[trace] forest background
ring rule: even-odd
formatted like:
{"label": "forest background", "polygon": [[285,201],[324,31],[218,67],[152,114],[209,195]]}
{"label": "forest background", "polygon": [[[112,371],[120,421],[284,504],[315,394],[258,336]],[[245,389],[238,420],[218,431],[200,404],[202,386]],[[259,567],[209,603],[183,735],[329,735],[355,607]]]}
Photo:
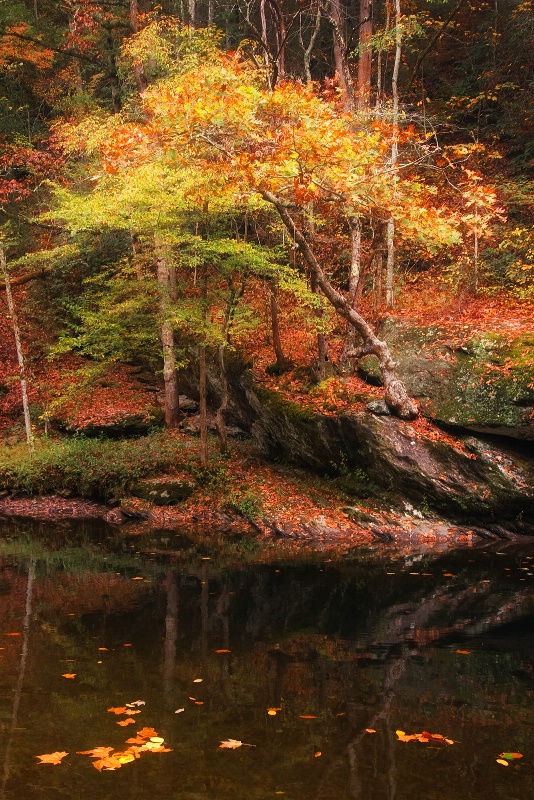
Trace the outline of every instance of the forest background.
{"label": "forest background", "polygon": [[[253,363],[255,379],[327,414],[358,406],[358,359],[371,353],[378,357],[388,410],[408,420],[419,411],[399,379],[387,345],[375,332],[388,314],[421,323],[500,330],[503,320],[513,320],[516,332],[531,325],[534,296],[533,172],[534,13],[530,0],[378,2],[197,2],[179,3],[7,2],[0,2],[0,217],[5,257],[4,283],[15,304],[5,308],[2,335],[4,432],[16,437],[21,385],[27,384],[26,431],[29,438],[55,423],[77,430],[127,412],[157,423],[154,394],[136,391],[131,375],[148,371],[163,389],[165,422],[171,429],[181,424],[179,370],[193,364],[200,380],[202,463],[207,464],[206,380],[210,368],[219,373],[220,385],[216,422],[222,450],[227,448],[225,420],[229,399],[227,364],[237,354]],[[21,341],[17,363],[12,328]]]}

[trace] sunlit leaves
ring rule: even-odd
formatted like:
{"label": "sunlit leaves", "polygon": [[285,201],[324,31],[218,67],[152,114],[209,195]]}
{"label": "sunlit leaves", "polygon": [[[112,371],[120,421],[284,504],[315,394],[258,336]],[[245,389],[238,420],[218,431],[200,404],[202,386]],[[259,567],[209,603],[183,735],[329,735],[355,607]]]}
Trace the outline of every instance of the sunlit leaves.
{"label": "sunlit leaves", "polygon": [[450,745],[454,744],[454,740],[447,738],[440,734],[434,734],[424,731],[422,733],[408,734],[401,730],[397,730],[396,733],[399,741],[405,742],[416,741],[424,743],[433,742],[438,742]]}
{"label": "sunlit leaves", "polygon": [[231,739],[225,740],[220,742],[219,748],[226,749],[236,749],[245,746],[250,747],[254,747],[255,745],[245,743],[241,741],[230,738]]}
{"label": "sunlit leaves", "polygon": [[64,751],[57,751],[52,753],[35,756],[35,758],[40,759],[39,764],[53,764],[55,765],[60,764],[63,758],[69,754]]}

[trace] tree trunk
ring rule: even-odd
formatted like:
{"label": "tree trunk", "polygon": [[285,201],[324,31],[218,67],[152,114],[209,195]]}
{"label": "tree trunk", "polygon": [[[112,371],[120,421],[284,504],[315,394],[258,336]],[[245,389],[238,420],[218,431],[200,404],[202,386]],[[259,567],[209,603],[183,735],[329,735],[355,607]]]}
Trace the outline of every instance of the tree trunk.
{"label": "tree trunk", "polygon": [[[399,98],[398,93],[398,77],[401,58],[402,46],[401,11],[400,0],[395,0],[395,34],[396,42],[395,59],[392,80],[392,113],[393,139],[390,163],[392,168],[394,187],[396,186],[397,180],[395,173],[398,157]],[[395,246],[394,238],[395,230],[395,220],[390,216],[387,225],[387,257],[386,280],[386,307],[390,310],[394,305],[394,280]]]}
{"label": "tree trunk", "polygon": [[[351,239],[351,260],[349,278],[349,297],[351,300],[351,305],[354,307],[358,290],[361,270],[361,221],[358,217],[354,217],[349,220]],[[349,325],[346,333],[345,340],[341,357],[341,365],[346,368],[349,358],[349,353],[354,349],[355,343],[355,330],[353,326]]]}
{"label": "tree trunk", "polygon": [[346,111],[353,112],[356,107],[356,101],[353,82],[348,59],[348,51],[345,32],[345,21],[344,23],[345,9],[341,0],[330,0],[330,21],[333,27],[334,51],[335,63],[344,107]]}
{"label": "tree trunk", "polygon": [[199,391],[200,413],[200,433],[201,445],[200,460],[202,468],[206,468],[208,461],[207,415],[207,376],[206,353],[206,346],[203,344],[199,346]]}
{"label": "tree trunk", "polygon": [[[140,94],[146,90],[148,83],[141,64],[135,63],[134,66],[134,75],[138,91]],[[139,29],[138,12],[138,0],[130,0],[130,25],[131,29],[134,34],[138,33]]]}
{"label": "tree trunk", "polygon": [[5,285],[8,308],[14,337],[18,362],[25,427],[27,442],[30,452],[33,456],[34,450],[34,443],[30,417],[25,364],[24,355],[21,342],[19,325],[11,290],[11,285],[4,252],[3,242],[0,240],[0,266],[2,270]]}
{"label": "tree trunk", "polygon": [[221,453],[228,453],[228,441],[225,418],[224,416],[228,406],[229,398],[228,382],[225,363],[225,345],[218,345],[218,355],[219,373],[221,384],[221,392],[220,403],[216,413],[216,425],[219,438],[220,448]]}
{"label": "tree trunk", "polygon": [[173,285],[173,270],[169,266],[162,244],[157,239],[155,243],[157,258],[157,279],[160,296],[160,310],[162,319],[160,332],[163,354],[163,370],[165,401],[165,421],[167,426],[171,428],[177,427],[180,418],[178,385],[174,345],[174,332],[172,323],[169,319],[170,306],[174,290]]}
{"label": "tree trunk", "polygon": [[367,354],[375,354],[379,360],[385,391],[385,401],[392,412],[403,419],[415,419],[419,412],[416,404],[408,395],[406,389],[395,373],[395,364],[386,343],[378,338],[369,324],[351,305],[349,300],[340,293],[330,282],[305,237],[292,218],[282,200],[266,189],[257,188],[263,198],[274,206],[288,231],[298,246],[310,270],[322,292],[338,313],[352,325],[362,338],[362,347],[351,355],[358,357]]}
{"label": "tree trunk", "polygon": [[373,30],[372,11],[372,0],[360,0],[359,52],[357,84],[358,88],[358,110],[363,111],[368,110],[370,102],[371,84],[372,57],[371,40]]}
{"label": "tree trunk", "polygon": [[300,44],[304,52],[303,58],[304,73],[307,85],[312,82],[311,65],[311,57],[320,28],[321,20],[321,2],[318,0],[314,26],[307,48],[304,44],[302,33],[302,27],[300,28],[299,35]]}
{"label": "tree trunk", "polygon": [[291,368],[290,360],[286,358],[283,351],[279,325],[279,315],[277,297],[278,299],[278,286],[275,278],[270,283],[270,300],[271,322],[273,346],[276,358],[275,369],[278,375]]}

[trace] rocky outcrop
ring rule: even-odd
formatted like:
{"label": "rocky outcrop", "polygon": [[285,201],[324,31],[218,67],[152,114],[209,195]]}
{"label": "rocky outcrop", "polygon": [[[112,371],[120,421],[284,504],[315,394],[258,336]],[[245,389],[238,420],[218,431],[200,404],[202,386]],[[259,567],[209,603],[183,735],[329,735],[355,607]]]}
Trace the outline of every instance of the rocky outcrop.
{"label": "rocky outcrop", "polygon": [[[453,334],[439,326],[417,327],[389,317],[381,326],[379,332],[388,342],[397,366],[397,372],[411,395],[417,399],[425,416],[439,423],[480,433],[488,433],[523,440],[534,440],[534,333],[513,337],[496,333]],[[371,383],[380,383],[377,357],[368,356],[360,361],[360,371]]]}
{"label": "rocky outcrop", "polygon": [[331,474],[355,475],[356,483],[372,482],[393,495],[410,498],[424,507],[433,507],[459,518],[480,520],[503,519],[531,519],[534,514],[534,469],[528,462],[473,437],[458,440],[416,430],[410,423],[365,412],[337,417],[315,414],[285,399],[275,392],[253,388],[250,384],[245,387],[247,400],[255,415],[252,432],[259,446],[269,458],[307,466]]}

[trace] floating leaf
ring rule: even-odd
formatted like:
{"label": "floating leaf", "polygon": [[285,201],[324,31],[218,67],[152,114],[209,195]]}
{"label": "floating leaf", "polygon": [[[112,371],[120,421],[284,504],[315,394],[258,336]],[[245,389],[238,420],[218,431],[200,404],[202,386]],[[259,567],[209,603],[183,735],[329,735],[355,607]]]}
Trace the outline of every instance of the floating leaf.
{"label": "floating leaf", "polygon": [[230,739],[222,741],[221,742],[219,746],[221,748],[232,749],[236,749],[242,746],[244,744],[239,740]]}
{"label": "floating leaf", "polygon": [[499,758],[495,760],[498,762],[496,763],[498,763],[505,766],[509,766],[509,762],[503,759]]}
{"label": "floating leaf", "polygon": [[228,649],[218,649],[214,651],[214,652],[218,654],[229,653],[232,651]]}
{"label": "floating leaf", "polygon": [[376,729],[366,728],[365,731],[370,734],[372,734],[376,733]]}
{"label": "floating leaf", "polygon": [[156,736],[152,736],[154,737],[150,737],[150,741],[156,743],[161,744],[164,742],[164,738]]}
{"label": "floating leaf", "polygon": [[396,734],[399,740],[404,742],[415,741],[419,741],[427,744],[430,741],[435,741],[448,744],[454,744],[454,740],[449,739],[440,734],[433,734],[427,731],[423,731],[422,733],[408,734],[401,730],[397,730]]}
{"label": "floating leaf", "polygon": [[100,647],[99,646],[98,651],[108,651],[108,648],[104,647]]}
{"label": "floating leaf", "polygon": [[185,711],[185,708],[180,708],[175,711],[175,714],[177,714],[181,713]]}
{"label": "floating leaf", "polygon": [[107,711],[112,713],[119,714],[130,713],[128,709],[124,706],[125,707],[111,707],[107,709]]}
{"label": "floating leaf", "polygon": [[153,728],[144,727],[143,729],[137,732],[137,736],[147,740],[153,737],[158,735],[155,729]]}
{"label": "floating leaf", "polygon": [[19,632],[11,632],[7,633],[2,634],[5,636],[16,637],[21,636],[21,633]]}
{"label": "floating leaf", "polygon": [[52,753],[40,755],[34,757],[40,759],[39,764],[60,764],[63,758],[69,754],[64,751],[57,751]]}
{"label": "floating leaf", "polygon": [[130,708],[131,707],[133,707],[137,706],[137,707],[146,705],[146,702],[141,700],[137,700],[130,703],[126,703],[126,706]]}
{"label": "floating leaf", "polygon": [[302,719],[315,719],[318,718],[314,715],[299,715],[299,718]]}
{"label": "floating leaf", "polygon": [[468,650],[464,650],[458,649],[455,652],[458,654],[465,654],[463,655],[471,654],[472,651]]}
{"label": "floating leaf", "polygon": [[321,751],[317,751],[314,755],[315,758],[317,758],[321,756],[322,756],[322,752]]}
{"label": "floating leaf", "polygon": [[281,710],[280,708],[276,708],[272,707],[274,708],[268,708],[267,710],[267,714],[273,716],[274,716],[278,713],[277,712]]}
{"label": "floating leaf", "polygon": [[113,770],[121,768],[122,764],[119,760],[113,756],[108,756],[108,757],[91,762],[95,768],[100,771],[105,770]]}
{"label": "floating leaf", "polygon": [[120,726],[127,726],[131,724],[135,724],[135,720],[131,718],[126,718],[128,719],[118,721],[116,724]]}
{"label": "floating leaf", "polygon": [[67,674],[62,674],[62,678],[63,677],[67,679],[75,679],[75,678],[77,674],[75,673],[65,673]]}
{"label": "floating leaf", "polygon": [[511,761],[509,760],[519,759],[523,757],[521,753],[511,752],[504,752],[500,754],[499,753],[499,758],[505,759]]}
{"label": "floating leaf", "polygon": [[91,750],[85,751],[77,751],[77,755],[78,754],[88,755],[94,758],[104,758],[108,756],[112,752],[114,748],[112,747],[96,747]]}
{"label": "floating leaf", "polygon": [[203,682],[203,679],[201,678],[197,678],[193,680],[193,683],[199,683]]}

